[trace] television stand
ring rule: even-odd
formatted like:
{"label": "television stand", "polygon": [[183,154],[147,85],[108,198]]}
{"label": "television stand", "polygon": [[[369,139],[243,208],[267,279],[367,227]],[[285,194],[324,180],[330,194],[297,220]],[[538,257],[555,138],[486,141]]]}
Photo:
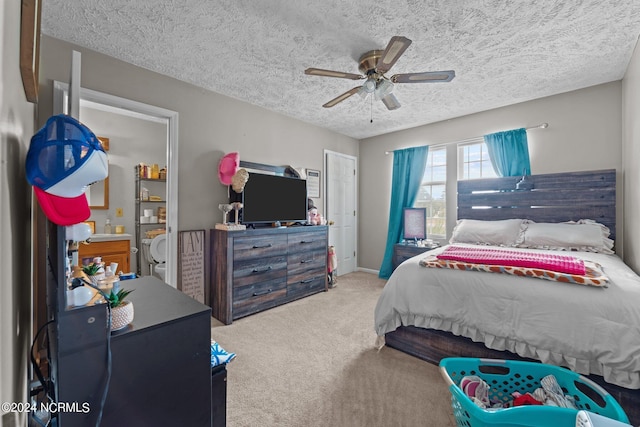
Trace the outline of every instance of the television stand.
{"label": "television stand", "polygon": [[212,316],[226,324],[231,324],[233,320],[290,302],[328,289],[327,274],[328,226],[305,227],[263,228],[232,231],[214,229],[210,231],[211,245],[210,270],[210,296]]}

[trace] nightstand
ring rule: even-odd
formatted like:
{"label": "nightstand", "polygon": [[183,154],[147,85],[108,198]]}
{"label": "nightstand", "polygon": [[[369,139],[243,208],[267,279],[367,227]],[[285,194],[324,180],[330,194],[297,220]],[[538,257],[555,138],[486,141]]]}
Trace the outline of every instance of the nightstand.
{"label": "nightstand", "polygon": [[439,246],[429,247],[422,247],[410,244],[403,243],[399,243],[394,245],[393,256],[393,269],[395,270],[401,263],[410,258],[430,250]]}

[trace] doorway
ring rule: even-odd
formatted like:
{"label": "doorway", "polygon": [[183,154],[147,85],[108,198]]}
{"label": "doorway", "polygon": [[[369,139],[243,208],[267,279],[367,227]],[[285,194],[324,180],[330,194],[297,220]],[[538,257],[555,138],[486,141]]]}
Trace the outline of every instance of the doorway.
{"label": "doorway", "polygon": [[331,151],[325,149],[325,209],[327,213],[327,219],[332,223],[329,227],[329,244],[335,247],[338,261],[337,272],[339,276],[355,271],[357,266],[357,214],[356,210],[357,202],[357,162],[355,157]]}
{"label": "doorway", "polygon": [[[166,206],[167,266],[165,280],[170,286],[177,287],[177,252],[178,240],[177,236],[178,224],[177,214],[178,210],[177,194],[178,188],[178,113],[173,111],[95,91],[89,89],[81,88],[79,94],[81,109],[83,105],[96,109],[102,109],[106,111],[116,112],[131,118],[161,122],[166,124],[166,142],[162,144],[162,149],[166,154],[167,175],[166,180]],[[68,109],[68,84],[62,82],[54,81],[54,114],[66,113]],[[133,184],[134,171],[117,171],[124,174]],[[136,247],[136,241],[132,239],[132,247]],[[132,258],[138,258],[135,254],[131,254]],[[132,209],[128,215],[134,215]],[[142,249],[138,247],[138,252]]]}

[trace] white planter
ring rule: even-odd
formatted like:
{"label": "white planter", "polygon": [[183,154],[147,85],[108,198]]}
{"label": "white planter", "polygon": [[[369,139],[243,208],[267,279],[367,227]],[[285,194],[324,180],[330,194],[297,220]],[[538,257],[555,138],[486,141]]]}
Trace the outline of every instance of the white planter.
{"label": "white planter", "polygon": [[111,330],[113,331],[121,329],[125,327],[133,321],[134,315],[134,310],[133,303],[129,301],[125,301],[119,306],[111,309],[112,322],[111,323]]}

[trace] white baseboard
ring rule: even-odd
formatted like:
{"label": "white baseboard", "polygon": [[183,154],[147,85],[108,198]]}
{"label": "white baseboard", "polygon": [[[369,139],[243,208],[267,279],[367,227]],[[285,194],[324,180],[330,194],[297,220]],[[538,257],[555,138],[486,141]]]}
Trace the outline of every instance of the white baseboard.
{"label": "white baseboard", "polygon": [[366,268],[359,267],[358,266],[357,271],[369,273],[374,274],[377,276],[379,274],[379,270],[368,269]]}

